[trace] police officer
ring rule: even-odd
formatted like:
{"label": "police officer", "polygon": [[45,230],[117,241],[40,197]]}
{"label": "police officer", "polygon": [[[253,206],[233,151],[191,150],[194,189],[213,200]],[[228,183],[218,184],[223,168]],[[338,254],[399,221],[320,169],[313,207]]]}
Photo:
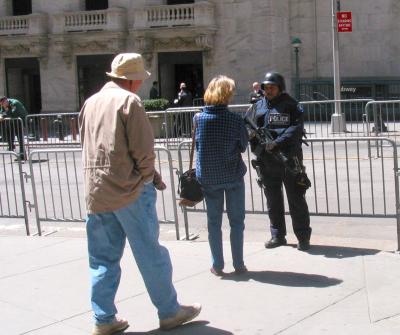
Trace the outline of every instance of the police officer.
{"label": "police officer", "polygon": [[[274,139],[265,145],[265,149],[256,158],[255,165],[266,196],[268,213],[270,221],[271,239],[265,243],[265,248],[273,248],[288,244],[285,237],[286,231],[284,203],[282,183],[285,187],[294,232],[298,240],[297,249],[304,251],[309,249],[311,232],[309,212],[305,196],[305,189],[310,186],[299,185],[294,174],[290,172],[272,153],[279,151],[287,157],[290,165],[299,167],[305,177],[305,169],[302,163],[302,139],[304,127],[303,112],[297,101],[285,92],[285,81],[282,75],[276,72],[267,72],[260,88],[264,91],[264,98],[258,101],[250,107],[246,115],[259,127],[264,127],[269,130]],[[257,145],[257,140],[250,131],[250,142],[253,153]]]}

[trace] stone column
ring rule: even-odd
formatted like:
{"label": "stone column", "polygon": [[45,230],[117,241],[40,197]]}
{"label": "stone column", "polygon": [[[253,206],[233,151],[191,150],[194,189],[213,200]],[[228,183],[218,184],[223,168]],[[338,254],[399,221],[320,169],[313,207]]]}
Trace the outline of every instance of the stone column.
{"label": "stone column", "polygon": [[78,94],[77,84],[76,63],[76,58],[71,56],[71,64],[65,62],[63,58],[57,53],[53,53],[49,55],[46,67],[40,67],[42,102],[42,113],[63,112],[75,112],[79,110],[77,93]]}

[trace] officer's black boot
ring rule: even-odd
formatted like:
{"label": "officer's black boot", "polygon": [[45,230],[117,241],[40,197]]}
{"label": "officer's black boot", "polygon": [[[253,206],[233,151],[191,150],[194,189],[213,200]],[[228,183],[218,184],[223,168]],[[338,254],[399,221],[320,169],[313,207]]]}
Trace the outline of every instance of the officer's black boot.
{"label": "officer's black boot", "polygon": [[271,249],[269,248],[275,248],[280,246],[285,245],[287,244],[287,240],[283,237],[272,237],[269,241],[265,242],[265,248]]}
{"label": "officer's black boot", "polygon": [[306,251],[310,249],[310,241],[307,239],[303,239],[305,240],[299,240],[298,244],[297,245],[297,249],[301,251]]}
{"label": "officer's black boot", "polygon": [[303,236],[298,236],[298,240],[297,249],[301,251],[306,251],[310,249],[310,240],[312,229],[313,228],[309,227],[308,232],[309,233],[303,234],[301,235]]}

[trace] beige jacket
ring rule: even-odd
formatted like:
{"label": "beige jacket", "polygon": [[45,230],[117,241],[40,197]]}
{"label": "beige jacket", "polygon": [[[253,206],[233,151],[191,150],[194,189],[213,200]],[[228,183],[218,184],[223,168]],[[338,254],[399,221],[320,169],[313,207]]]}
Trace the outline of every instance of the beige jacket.
{"label": "beige jacket", "polygon": [[152,181],[154,173],[154,140],[152,128],[142,105],[140,98],[135,94],[121,88],[113,82],[108,82],[100,91],[86,100],[80,112],[79,119],[81,142],[83,150],[82,156],[84,172],[86,206],[88,213],[93,213],[113,211],[125,207],[139,196],[144,183]]}

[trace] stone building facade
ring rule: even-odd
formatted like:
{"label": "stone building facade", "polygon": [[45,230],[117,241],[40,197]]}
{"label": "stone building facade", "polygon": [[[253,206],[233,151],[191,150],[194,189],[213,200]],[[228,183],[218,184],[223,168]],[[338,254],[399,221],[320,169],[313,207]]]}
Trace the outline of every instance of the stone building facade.
{"label": "stone building facade", "polygon": [[[141,88],[140,95],[146,99],[153,80],[159,82],[161,96],[173,101],[180,81],[185,81],[194,95],[200,97],[209,80],[215,75],[222,73],[234,78],[237,83],[236,103],[246,103],[252,82],[261,80],[267,70],[276,69],[286,76],[289,90],[293,91],[293,83],[299,83],[299,100],[332,96],[332,13],[330,0],[210,0],[203,1],[153,0],[0,0],[0,93],[21,99],[32,113],[65,112],[78,111],[82,102],[106,82],[104,72],[109,70],[110,60],[119,52],[139,52],[143,54],[147,67],[152,75]],[[396,0],[352,0],[342,4],[341,11],[352,11],[354,32],[339,34],[341,74],[344,98],[361,97],[400,98],[400,27],[398,20],[400,13],[400,2]],[[301,40],[297,59],[299,67],[296,72],[296,56],[291,42],[295,36]]]}

